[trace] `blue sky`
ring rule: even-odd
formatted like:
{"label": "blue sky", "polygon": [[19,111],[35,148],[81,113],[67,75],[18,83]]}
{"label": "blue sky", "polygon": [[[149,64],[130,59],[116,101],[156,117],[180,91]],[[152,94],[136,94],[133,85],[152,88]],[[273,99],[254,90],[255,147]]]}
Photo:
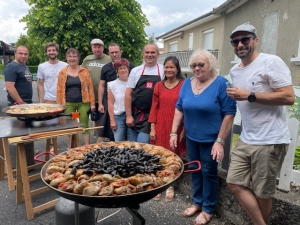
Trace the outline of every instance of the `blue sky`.
{"label": "blue sky", "polygon": [[[179,26],[185,23],[210,11],[215,7],[217,7],[225,2],[227,0],[137,0],[141,5],[144,13],[150,23],[150,26],[145,28],[145,31],[148,35],[153,33],[156,37]],[[26,31],[24,30],[25,24],[18,21],[27,14],[29,7],[27,3],[23,0],[0,0],[0,39],[8,43],[13,43],[17,41],[18,37],[22,34],[26,34]]]}

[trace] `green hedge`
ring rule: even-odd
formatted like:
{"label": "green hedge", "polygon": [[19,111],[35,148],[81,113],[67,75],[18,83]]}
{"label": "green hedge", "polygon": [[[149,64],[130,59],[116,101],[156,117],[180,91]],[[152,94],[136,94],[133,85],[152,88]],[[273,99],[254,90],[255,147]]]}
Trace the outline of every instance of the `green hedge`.
{"label": "green hedge", "polygon": [[38,66],[28,66],[31,73],[37,73]]}

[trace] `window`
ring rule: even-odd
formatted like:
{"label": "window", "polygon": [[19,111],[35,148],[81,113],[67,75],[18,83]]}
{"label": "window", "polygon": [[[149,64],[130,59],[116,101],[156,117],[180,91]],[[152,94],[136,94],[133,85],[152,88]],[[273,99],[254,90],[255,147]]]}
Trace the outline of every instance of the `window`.
{"label": "window", "polygon": [[170,48],[169,52],[176,52],[177,50],[177,41],[173,42],[170,42],[169,45],[169,50]]}
{"label": "window", "polygon": [[203,32],[203,48],[207,50],[213,50],[213,34],[214,30],[212,29],[208,30],[207,30]]}
{"label": "window", "polygon": [[193,33],[190,33],[189,36],[189,46],[188,50],[193,50]]}

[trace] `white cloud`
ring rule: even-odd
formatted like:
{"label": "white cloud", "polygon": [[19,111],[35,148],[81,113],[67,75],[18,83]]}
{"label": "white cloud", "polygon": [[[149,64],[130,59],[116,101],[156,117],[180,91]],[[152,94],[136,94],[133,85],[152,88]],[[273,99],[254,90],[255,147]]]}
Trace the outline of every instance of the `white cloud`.
{"label": "white cloud", "polygon": [[[227,0],[153,0],[137,0],[141,5],[144,13],[150,23],[150,26],[145,28],[146,34],[150,34],[154,33],[157,36],[169,31],[185,23],[210,11],[215,7],[217,7]],[[24,30],[25,24],[18,21],[28,13],[29,7],[25,0],[0,0],[0,39],[8,43],[15,43],[21,34],[26,34],[26,31]]]}
{"label": "white cloud", "polygon": [[27,3],[26,4],[24,0],[12,0],[8,1],[1,1],[0,4],[0,40],[2,40],[7,43],[15,43],[21,34],[26,34],[26,32],[24,28],[26,24],[22,22],[23,23],[19,22],[20,19],[27,14],[29,7]]}

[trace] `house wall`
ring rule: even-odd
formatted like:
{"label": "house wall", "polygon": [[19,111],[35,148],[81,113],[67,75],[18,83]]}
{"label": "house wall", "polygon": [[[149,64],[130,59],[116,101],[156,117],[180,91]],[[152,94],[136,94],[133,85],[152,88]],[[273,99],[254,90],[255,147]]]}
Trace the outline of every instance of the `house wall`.
{"label": "house wall", "polygon": [[[265,53],[270,53],[278,55],[288,66],[290,68],[293,80],[293,85],[300,86],[299,72],[300,66],[297,66],[290,61],[293,56],[297,57],[298,53],[300,33],[300,15],[299,11],[300,5],[300,0],[287,0],[283,1],[279,0],[270,0],[266,1],[258,0],[251,0],[229,13],[225,15],[224,22],[225,26],[224,35],[224,42],[222,50],[221,67],[220,74],[228,74],[230,69],[234,65],[230,63],[235,57],[230,41],[229,37],[233,29],[237,26],[243,23],[248,22],[256,27],[259,40],[257,48],[259,52],[265,51]],[[272,16],[278,14],[278,24],[271,24],[273,20],[269,20],[267,24],[265,21]],[[272,32],[269,30],[271,26],[277,27],[277,29]],[[278,41],[275,47],[271,47],[274,41]]]}
{"label": "house wall", "polygon": [[187,51],[189,46],[189,33],[193,33],[194,37],[193,38],[193,50],[200,48],[203,48],[203,31],[214,29],[214,30],[213,51],[214,49],[218,49],[220,50],[222,46],[223,34],[223,17],[220,17],[213,20],[195,27],[184,31],[183,37],[179,36],[164,41],[164,52],[168,52],[170,51],[169,44],[172,42],[177,41],[177,47],[178,51]]}

